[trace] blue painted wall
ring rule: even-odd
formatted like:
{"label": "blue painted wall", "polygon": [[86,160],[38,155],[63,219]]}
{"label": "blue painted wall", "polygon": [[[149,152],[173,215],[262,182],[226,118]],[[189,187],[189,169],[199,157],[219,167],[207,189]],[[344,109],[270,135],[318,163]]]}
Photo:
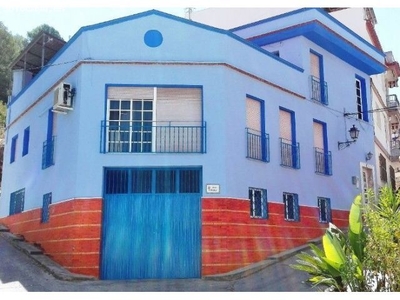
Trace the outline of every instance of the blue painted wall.
{"label": "blue painted wall", "polygon": [[[11,125],[8,129],[0,207],[0,217],[8,214],[9,194],[21,188],[26,188],[25,210],[41,207],[43,194],[53,192],[53,203],[72,198],[101,197],[103,193],[103,167],[134,166],[203,166],[203,196],[207,197],[205,187],[207,183],[220,184],[221,190],[217,196],[247,198],[249,186],[268,189],[269,201],[281,201],[283,192],[298,193],[300,205],[316,206],[318,196],[331,198],[333,209],[348,209],[353,196],[360,192],[351,182],[351,176],[360,176],[360,163],[373,147],[373,124],[343,117],[343,110],[355,112],[354,74],[365,75],[369,94],[368,76],[339,59],[304,37],[298,37],[285,41],[280,47],[285,61],[274,57],[225,32],[204,26],[191,26],[187,20],[181,21],[177,18],[150,14],[140,18],[134,18],[108,26],[85,27],[73,37],[53,63],[58,65],[48,68],[27,88],[19,95],[9,107]],[[203,115],[207,125],[207,154],[134,154],[100,153],[100,126],[105,114],[105,89],[108,84],[185,85],[203,86]],[[265,101],[265,127],[270,136],[270,163],[246,159],[246,93]],[[41,170],[42,143],[47,139],[47,112],[53,103],[52,86],[60,81],[70,82],[77,91],[74,110],[65,115],[56,114],[55,125],[56,144],[55,165]],[[301,170],[280,167],[279,122],[279,106],[293,110],[296,114],[296,132],[301,154]],[[328,144],[333,156],[333,176],[315,175],[313,144],[313,118],[326,122],[328,129]],[[309,80],[309,56],[310,48],[324,56],[324,73],[329,89],[329,107],[310,101]],[[21,158],[22,142],[17,147],[16,162],[9,164],[11,137],[20,134],[30,125],[30,141],[29,154]],[[337,151],[337,142],[346,140],[348,129],[354,124],[361,130],[358,142],[345,150]],[[157,47],[147,47],[144,37],[148,30],[158,30],[162,35],[162,43]],[[82,58],[88,62],[74,67]],[[36,100],[36,105],[25,111]],[[15,120],[23,112],[23,117]]]}

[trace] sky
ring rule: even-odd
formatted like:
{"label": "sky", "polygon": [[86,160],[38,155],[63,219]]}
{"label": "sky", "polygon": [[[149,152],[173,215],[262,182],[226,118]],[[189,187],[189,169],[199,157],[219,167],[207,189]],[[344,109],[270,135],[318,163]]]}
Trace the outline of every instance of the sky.
{"label": "sky", "polygon": [[[18,34],[26,37],[27,32],[42,24],[47,24],[57,29],[66,42],[82,27],[134,14],[151,9],[157,9],[177,16],[184,17],[184,7],[191,7],[198,10],[210,7],[274,7],[264,3],[267,1],[245,0],[246,5],[236,5],[231,2],[227,5],[223,0],[177,0],[173,1],[151,0],[74,0],[64,1],[36,0],[32,1],[13,0],[0,3],[0,20],[12,34]],[[400,7],[394,7],[392,1],[387,0],[373,1],[364,0],[362,3],[363,7],[373,7],[378,21],[375,27],[384,51],[392,51],[396,60],[400,61],[400,43],[397,38],[400,18]],[[338,0],[333,1],[327,0],[322,1],[298,0],[279,0],[279,7],[318,7],[322,4],[326,7],[348,7],[348,1]]]}

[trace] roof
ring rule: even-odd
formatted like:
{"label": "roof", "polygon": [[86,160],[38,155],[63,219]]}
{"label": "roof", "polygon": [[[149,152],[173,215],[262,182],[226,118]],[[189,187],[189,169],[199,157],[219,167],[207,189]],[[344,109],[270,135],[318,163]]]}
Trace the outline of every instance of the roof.
{"label": "roof", "polygon": [[35,39],[30,42],[29,44],[20,54],[10,65],[11,70],[17,70],[21,69],[28,70],[35,75],[40,72],[40,71],[66,43],[66,42],[60,39],[55,36],[45,32],[41,32],[41,33],[37,35]]}

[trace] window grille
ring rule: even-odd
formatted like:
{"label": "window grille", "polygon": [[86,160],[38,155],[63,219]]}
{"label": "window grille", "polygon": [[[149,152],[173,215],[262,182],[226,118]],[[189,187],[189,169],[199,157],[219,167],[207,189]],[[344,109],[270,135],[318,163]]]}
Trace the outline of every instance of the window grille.
{"label": "window grille", "polygon": [[47,223],[49,220],[50,214],[49,207],[52,202],[52,193],[48,193],[44,195],[43,196],[43,201],[41,218],[41,222],[43,223]]}
{"label": "window grille", "polygon": [[10,194],[10,207],[9,214],[12,215],[22,212],[24,209],[24,203],[25,193],[25,189],[21,189]]}
{"label": "window grille", "polygon": [[267,219],[268,217],[268,213],[267,194],[267,190],[263,189],[251,188],[249,188],[250,211],[250,217],[254,218],[258,218]]}
{"label": "window grille", "polygon": [[299,209],[298,196],[297,194],[289,193],[284,193],[283,196],[285,218],[285,220],[290,221],[300,221],[300,213]]}

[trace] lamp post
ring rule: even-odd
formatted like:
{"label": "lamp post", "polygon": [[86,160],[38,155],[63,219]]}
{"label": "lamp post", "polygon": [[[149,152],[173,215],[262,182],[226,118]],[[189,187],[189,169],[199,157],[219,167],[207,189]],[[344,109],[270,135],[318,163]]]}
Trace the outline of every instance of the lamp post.
{"label": "lamp post", "polygon": [[348,132],[349,132],[351,140],[350,141],[348,140],[344,142],[338,142],[338,149],[341,150],[348,147],[353,143],[355,143],[358,138],[359,134],[359,129],[354,125],[353,125]]}

